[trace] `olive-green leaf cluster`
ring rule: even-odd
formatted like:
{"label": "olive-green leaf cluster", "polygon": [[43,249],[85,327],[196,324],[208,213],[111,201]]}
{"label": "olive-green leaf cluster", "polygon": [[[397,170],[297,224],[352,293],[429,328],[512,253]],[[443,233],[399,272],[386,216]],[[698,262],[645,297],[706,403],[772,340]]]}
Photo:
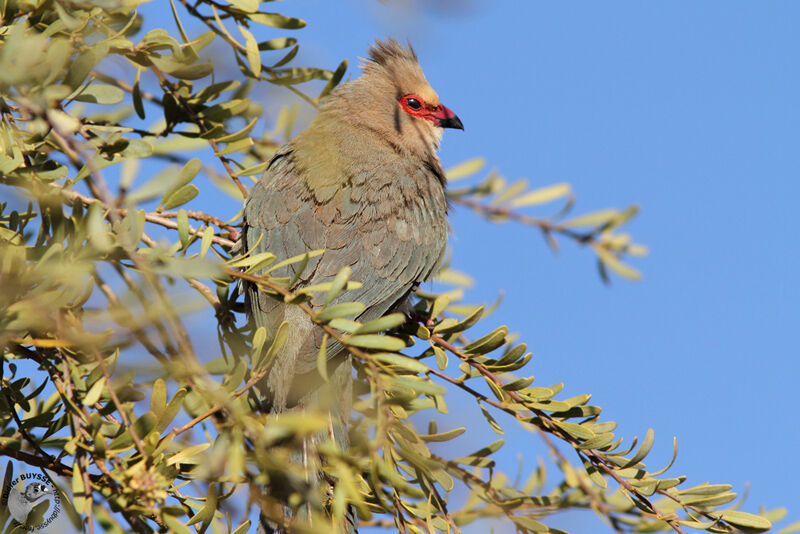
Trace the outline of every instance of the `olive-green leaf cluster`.
{"label": "olive-green leaf cluster", "polygon": [[[336,298],[359,285],[346,268],[330,283],[298,290],[294,284],[317,250],[287,260],[268,253],[242,257],[232,251],[239,234],[238,214],[209,213],[196,209],[206,187],[241,200],[294,127],[296,110],[256,98],[252,89],[269,83],[315,107],[345,77],[347,62],[326,69],[296,65],[299,40],[291,34],[306,22],[274,12],[273,3],[244,0],[173,0],[159,4],[161,16],[149,20],[139,0],[0,1],[0,454],[14,459],[5,466],[4,481],[20,468],[45,470],[58,486],[67,515],[78,530],[116,532],[249,532],[254,510],[280,525],[285,506],[304,511],[287,527],[296,532],[336,532],[351,507],[363,525],[405,532],[455,532],[479,519],[503,520],[520,532],[559,532],[547,526],[553,512],[592,508],[614,531],[764,531],[785,512],[744,513],[730,485],[687,486],[685,477],[649,469],[644,462],[655,440],[651,430],[641,441],[622,439],[587,395],[568,395],[563,384],[539,385],[531,374],[531,352],[504,326],[488,331],[482,321],[494,308],[461,302],[470,277],[447,267],[438,280],[455,288],[437,295],[421,292],[412,317],[395,313],[362,324],[354,320],[364,305]],[[348,450],[331,439],[319,440],[330,424],[324,406],[279,414],[268,413],[251,393],[290,335],[288,322],[272,333],[246,323],[239,285],[246,282],[308,314],[325,339],[316,367],[322,381],[329,379],[324,346],[337,342],[349,350],[358,376]],[[451,189],[451,198],[493,222],[514,221],[539,228],[553,248],[559,238],[593,250],[602,269],[634,280],[640,275],[623,261],[647,251],[618,230],[638,211],[635,207],[567,217],[575,198],[568,183],[530,189],[524,180],[510,184],[493,172],[474,185]],[[502,447],[542,456],[527,475],[514,482],[495,461]],[[477,158],[448,171],[449,181],[475,176],[484,164]],[[449,417],[448,405],[472,406],[476,425]],[[528,208],[562,201],[559,211],[545,219],[525,213]],[[525,430],[526,439],[507,442],[504,432],[512,425]],[[216,325],[216,346],[197,318]],[[277,112],[272,128],[264,128],[264,109]],[[324,294],[324,306],[311,307],[313,294]],[[274,275],[293,263],[294,278]],[[18,527],[3,509],[0,525]]]}

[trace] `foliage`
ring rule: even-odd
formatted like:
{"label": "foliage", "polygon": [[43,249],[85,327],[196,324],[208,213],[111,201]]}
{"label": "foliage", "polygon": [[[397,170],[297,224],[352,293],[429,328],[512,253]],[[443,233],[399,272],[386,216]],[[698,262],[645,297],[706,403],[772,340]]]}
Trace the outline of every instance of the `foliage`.
{"label": "foliage", "polygon": [[[344,78],[347,62],[332,70],[294,66],[298,40],[284,36],[305,22],[262,10],[258,1],[177,0],[169,5],[176,31],[161,28],[138,12],[138,0],[19,1],[0,2],[0,150],[0,285],[0,344],[3,348],[0,453],[52,475],[75,527],[108,531],[247,532],[254,507],[280,522],[279,505],[312,503],[313,528],[295,523],[296,531],[334,531],[350,503],[356,507],[362,524],[410,532],[454,532],[479,518],[504,517],[522,532],[547,532],[546,517],[561,509],[592,508],[616,531],[765,531],[783,511],[751,515],[726,506],[737,497],[725,483],[684,488],[685,476],[664,476],[667,468],[649,471],[643,462],[653,444],[653,432],[624,446],[587,395],[561,396],[563,385],[538,386],[528,374],[531,353],[502,327],[480,335],[484,307],[459,303],[467,276],[445,268],[439,280],[457,287],[441,295],[419,293],[418,323],[409,324],[398,313],[362,325],[350,319],[360,308],[356,302],[313,309],[307,303],[309,291],[327,291],[329,302],[349,285],[347,269],[331,285],[294,291],[289,280],[269,277],[283,259],[267,254],[239,259],[230,250],[238,235],[236,220],[188,208],[202,192],[195,182],[206,177],[219,192],[241,199],[293,127],[294,108],[283,108],[272,131],[263,128],[262,110],[250,93],[265,83],[278,86],[315,106]],[[249,280],[280,299],[294,303],[353,354],[360,389],[346,453],[328,440],[306,454],[336,487],[320,508],[305,469],[294,461],[305,439],[327,427],[326,413],[263,414],[254,409],[247,393],[279,351],[286,332],[266,348],[266,331],[252,331],[242,314],[239,280]],[[634,280],[640,275],[623,260],[647,252],[619,230],[638,209],[606,210],[568,218],[574,196],[566,183],[532,190],[522,181],[509,184],[494,172],[473,185],[450,188],[450,197],[490,221],[511,220],[538,228],[554,249],[561,238],[592,250],[606,279],[609,271]],[[493,431],[502,435],[504,425],[517,424],[544,443],[556,472],[547,476],[544,459],[523,483],[515,483],[497,469],[491,456],[504,446],[503,438],[456,458],[441,446],[468,431],[447,417],[447,400],[470,398]],[[217,325],[218,349],[186,317],[211,310]],[[448,171],[450,182],[476,175],[484,164],[477,158]],[[561,200],[564,204],[553,217],[535,218],[521,210]],[[320,357],[318,373],[327,377],[327,361]],[[431,420],[426,430],[416,428],[423,417]],[[224,66],[233,57],[239,72]],[[203,298],[187,298],[185,287]],[[528,442],[509,445],[527,451]]]}

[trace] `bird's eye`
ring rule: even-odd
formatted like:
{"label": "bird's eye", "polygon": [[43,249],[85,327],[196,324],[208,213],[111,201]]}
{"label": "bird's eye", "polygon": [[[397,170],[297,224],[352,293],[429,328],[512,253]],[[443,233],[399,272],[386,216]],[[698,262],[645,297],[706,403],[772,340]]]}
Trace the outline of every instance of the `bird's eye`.
{"label": "bird's eye", "polygon": [[422,107],[420,101],[414,98],[408,98],[406,101],[407,104],[411,109],[418,110]]}

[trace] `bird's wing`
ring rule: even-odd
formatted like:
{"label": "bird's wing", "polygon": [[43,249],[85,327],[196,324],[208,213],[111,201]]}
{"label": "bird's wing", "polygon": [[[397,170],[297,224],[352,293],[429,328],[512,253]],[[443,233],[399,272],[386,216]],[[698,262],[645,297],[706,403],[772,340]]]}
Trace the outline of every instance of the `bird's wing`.
{"label": "bird's wing", "polygon": [[[310,260],[295,286],[300,287],[329,281],[346,265],[352,268],[351,280],[362,282],[361,288],[341,294],[334,302],[358,301],[367,306],[358,319],[364,321],[380,317],[405,298],[418,283],[428,278],[443,256],[447,233],[446,204],[441,186],[426,167],[404,164],[400,167],[365,169],[348,178],[327,202],[320,204],[294,164],[290,148],[285,147],[276,154],[265,176],[253,187],[245,207],[245,244],[252,254],[268,251],[283,259],[314,249],[326,249],[324,254]],[[256,324],[272,333],[286,316],[282,304],[266,295],[250,292],[250,299],[258,299],[260,313],[256,313]],[[299,374],[314,367],[320,339],[318,335],[297,360]],[[294,265],[271,274],[294,277],[296,272]],[[312,305],[321,305],[325,294],[316,294]],[[376,183],[376,176],[391,176],[385,183]],[[333,344],[328,350],[331,356],[337,351]],[[422,192],[433,185],[432,194]]]}
{"label": "bird's wing", "polygon": [[9,493],[8,502],[8,506],[10,514],[18,523],[24,523],[32,508],[24,499],[21,492],[17,488],[12,488]]}

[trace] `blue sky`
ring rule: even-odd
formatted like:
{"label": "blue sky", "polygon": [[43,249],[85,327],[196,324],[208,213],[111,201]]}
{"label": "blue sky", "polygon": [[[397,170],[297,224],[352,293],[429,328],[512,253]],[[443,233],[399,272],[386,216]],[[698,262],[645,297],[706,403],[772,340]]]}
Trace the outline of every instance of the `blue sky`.
{"label": "blue sky", "polygon": [[[476,278],[466,300],[491,302],[504,290],[504,302],[486,326],[509,325],[535,354],[526,374],[535,374],[539,386],[565,382],[564,397],[591,392],[605,419],[619,422],[617,436],[641,436],[652,426],[657,441],[647,465],[659,468],[670,459],[673,435],[678,437],[680,455],[669,475],[689,474],[688,485],[731,482],[738,491],[751,484],[744,511],[787,506],[793,520],[800,518],[800,465],[794,457],[800,448],[800,423],[794,409],[800,349],[797,337],[800,259],[797,235],[796,198],[800,197],[800,135],[799,4],[786,1],[623,2],[399,1],[384,4],[373,0],[290,0],[261,7],[305,19],[309,27],[296,32],[253,27],[257,41],[294,34],[303,45],[294,65],[335,67],[343,58],[350,58],[350,75],[374,38],[391,36],[412,41],[431,85],[465,123],[465,132],[446,130],[440,155],[446,167],[479,155],[508,179],[527,178],[534,187],[569,181],[578,195],[576,213],[637,203],[642,211],[627,229],[652,252],[633,263],[645,276],[638,284],[615,278],[610,288],[598,278],[592,254],[568,243],[554,256],[534,228],[488,224],[457,205],[451,215],[453,266]],[[507,445],[499,455],[505,471],[513,476],[519,454],[528,470],[545,450],[537,438],[515,430],[512,421],[497,418],[507,431]],[[600,530],[590,513],[558,515],[547,523],[578,533]],[[228,218],[240,208],[237,203],[205,191],[192,206]],[[174,28],[163,1],[144,7],[144,16],[164,15],[151,23]],[[285,104],[294,100],[289,92],[264,85],[262,94]],[[497,438],[489,432],[474,439],[482,445]],[[301,102],[301,118],[307,121],[313,110]],[[206,329],[210,347],[217,347],[213,329]],[[459,419],[450,426],[478,427]]]}
{"label": "blue sky", "polygon": [[[800,76],[798,67],[800,4],[788,2],[467,2],[418,2],[422,10],[364,0],[337,2],[298,0],[274,5],[280,12],[307,19],[308,27],[297,34],[304,46],[299,63],[334,65],[346,56],[353,67],[373,39],[389,35],[412,40],[432,86],[465,123],[466,132],[446,131],[440,156],[447,166],[478,155],[509,179],[528,178],[534,186],[569,181],[578,194],[577,212],[639,203],[642,212],[628,228],[652,253],[634,263],[645,275],[639,284],[618,279],[608,288],[599,281],[590,252],[567,244],[554,256],[532,228],[482,223],[462,207],[453,209],[453,265],[477,279],[469,299],[491,301],[501,289],[506,291],[502,308],[489,320],[518,332],[535,354],[530,370],[543,385],[564,381],[567,394],[593,393],[593,401],[604,408],[604,418],[620,423],[618,435],[641,436],[652,426],[658,439],[648,465],[668,462],[673,435],[678,437],[679,457],[670,474],[689,474],[689,483],[732,483],[738,491],[750,485],[745,511],[786,506],[795,520],[800,512],[800,465],[794,458],[800,447],[800,423],[794,409],[800,348],[797,341],[800,257],[796,228],[800,169]],[[558,517],[555,524],[579,532],[598,525],[586,515]],[[524,450],[504,452],[510,460],[520,451],[528,461],[543,451],[535,439],[525,439]]]}

